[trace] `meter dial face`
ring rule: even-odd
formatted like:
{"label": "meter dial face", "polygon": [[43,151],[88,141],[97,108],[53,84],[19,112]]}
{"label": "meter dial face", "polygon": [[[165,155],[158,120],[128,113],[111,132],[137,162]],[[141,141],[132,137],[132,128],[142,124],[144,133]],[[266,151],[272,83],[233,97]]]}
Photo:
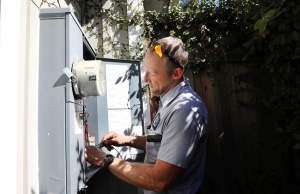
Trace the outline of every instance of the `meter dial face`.
{"label": "meter dial face", "polygon": [[105,68],[103,62],[100,60],[93,60],[89,61],[79,60],[75,60],[73,65],[72,72],[75,75],[76,79],[73,83],[73,88],[75,95],[78,99],[82,99],[93,96],[104,96],[106,91],[106,79]]}

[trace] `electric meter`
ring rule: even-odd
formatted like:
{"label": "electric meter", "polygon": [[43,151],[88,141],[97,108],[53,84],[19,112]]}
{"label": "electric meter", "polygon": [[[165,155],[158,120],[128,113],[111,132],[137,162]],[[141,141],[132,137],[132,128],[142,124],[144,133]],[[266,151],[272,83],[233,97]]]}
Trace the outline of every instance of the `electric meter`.
{"label": "electric meter", "polygon": [[84,61],[86,60],[75,60],[73,64],[72,71],[76,78],[77,79],[73,81],[73,87],[75,95],[78,99],[82,99],[93,96],[103,96],[105,95],[106,87],[106,83],[105,70],[103,62],[100,60]]}

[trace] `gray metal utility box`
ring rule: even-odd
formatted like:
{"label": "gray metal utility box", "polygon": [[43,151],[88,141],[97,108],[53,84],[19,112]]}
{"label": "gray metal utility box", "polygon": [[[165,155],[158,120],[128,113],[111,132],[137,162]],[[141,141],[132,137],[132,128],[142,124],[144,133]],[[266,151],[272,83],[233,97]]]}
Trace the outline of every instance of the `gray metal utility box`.
{"label": "gray metal utility box", "polygon": [[40,36],[39,71],[38,110],[38,141],[39,187],[40,193],[70,194],[76,194],[84,185],[86,179],[85,174],[84,141],[84,130],[82,120],[78,118],[83,110],[83,100],[74,100],[71,82],[62,70],[67,67],[72,70],[72,65],[75,59],[83,59],[84,50],[87,50],[90,56],[95,59],[96,54],[85,35],[77,20],[69,8],[53,9],[40,9]]}

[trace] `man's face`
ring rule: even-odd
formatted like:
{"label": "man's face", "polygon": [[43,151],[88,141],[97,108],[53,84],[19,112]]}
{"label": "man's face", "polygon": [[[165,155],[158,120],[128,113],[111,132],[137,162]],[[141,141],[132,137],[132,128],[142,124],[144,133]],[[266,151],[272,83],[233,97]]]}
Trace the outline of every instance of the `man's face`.
{"label": "man's face", "polygon": [[158,54],[154,53],[156,52],[152,53],[151,54],[149,50],[146,54],[145,58],[144,65],[146,71],[145,74],[144,81],[148,83],[150,88],[151,93],[155,96],[159,96],[165,94],[174,87],[174,81],[172,75],[168,75],[167,71],[166,62],[164,56],[165,58],[164,54],[161,58]]}

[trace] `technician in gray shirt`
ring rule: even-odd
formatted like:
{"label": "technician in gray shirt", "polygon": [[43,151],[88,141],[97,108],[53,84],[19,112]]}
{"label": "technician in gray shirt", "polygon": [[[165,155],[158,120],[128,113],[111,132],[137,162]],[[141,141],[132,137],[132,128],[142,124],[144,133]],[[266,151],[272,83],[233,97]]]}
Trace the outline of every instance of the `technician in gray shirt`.
{"label": "technician in gray shirt", "polygon": [[[128,162],[105,153],[99,148],[92,146],[86,146],[86,160],[92,164],[103,168],[107,168],[118,177],[127,182],[142,188],[144,188],[144,194],[153,193],[196,193],[203,180],[206,155],[206,144],[208,133],[208,112],[201,98],[190,88],[188,80],[184,80],[183,73],[188,61],[188,53],[185,49],[181,40],[173,37],[167,37],[157,41],[155,45],[147,49],[144,64],[146,72],[144,79],[149,85],[152,94],[156,96],[160,96],[159,108],[155,117],[152,122],[151,127],[147,132],[147,136],[123,136],[112,131],[104,137],[101,144],[110,150],[112,149],[111,145],[116,146],[120,146],[125,145],[144,150],[146,150],[145,163],[134,163]],[[154,137],[150,135],[162,135],[161,142],[148,142],[147,137]]]}

